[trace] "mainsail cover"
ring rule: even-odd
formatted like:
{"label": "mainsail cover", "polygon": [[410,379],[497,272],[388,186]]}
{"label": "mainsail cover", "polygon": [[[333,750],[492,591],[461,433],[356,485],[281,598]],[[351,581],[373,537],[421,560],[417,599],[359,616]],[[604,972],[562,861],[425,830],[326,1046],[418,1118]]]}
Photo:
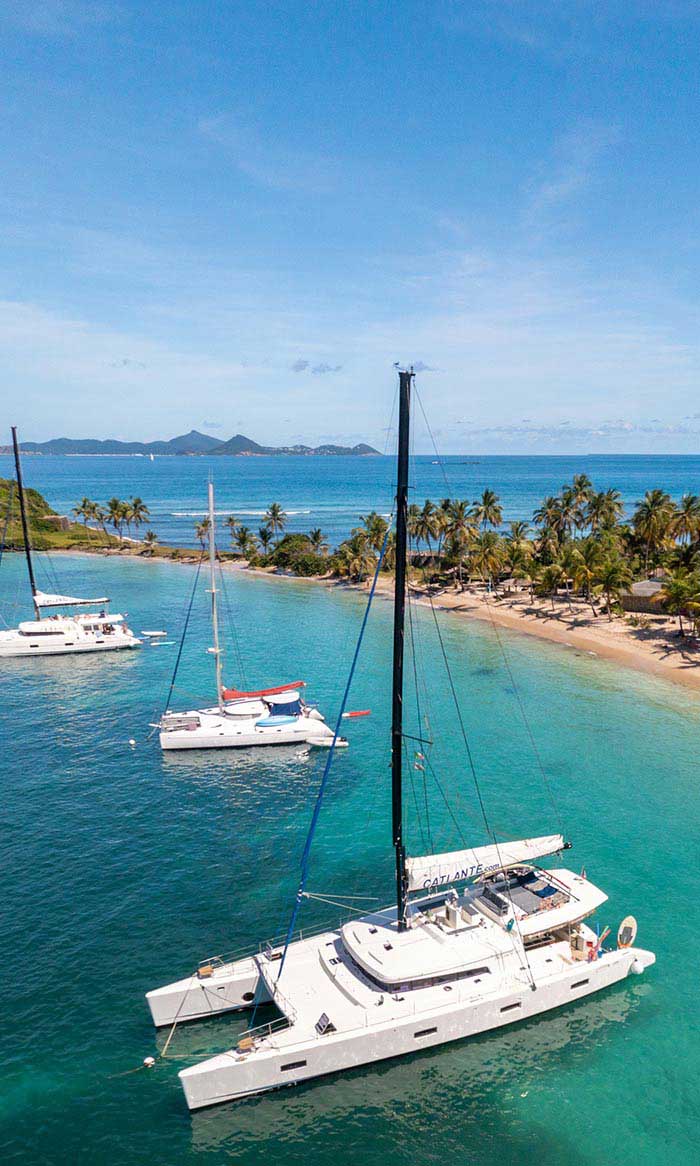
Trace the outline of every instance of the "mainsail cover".
{"label": "mainsail cover", "polygon": [[511,841],[452,852],[406,859],[409,892],[421,890],[427,891],[456,882],[472,878],[490,869],[521,862],[525,862],[554,853],[566,847],[561,833],[516,841]]}
{"label": "mainsail cover", "polygon": [[57,594],[51,594],[37,591],[34,597],[34,602],[38,608],[48,608],[68,606],[76,606],[103,605],[109,602],[108,597],[101,597],[89,599]]}

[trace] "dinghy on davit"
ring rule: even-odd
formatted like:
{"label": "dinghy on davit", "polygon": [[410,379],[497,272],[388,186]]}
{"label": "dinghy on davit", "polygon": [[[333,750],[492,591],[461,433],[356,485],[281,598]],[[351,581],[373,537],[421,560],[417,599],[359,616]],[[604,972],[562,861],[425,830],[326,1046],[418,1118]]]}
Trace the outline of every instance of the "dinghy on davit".
{"label": "dinghy on davit", "polygon": [[304,854],[301,881],[285,942],[269,943],[237,960],[208,959],[188,978],[147,993],[153,1023],[161,1026],[272,1002],[281,1018],[249,1029],[232,1048],[183,1070],[179,1075],[191,1111],[476,1035],[574,1003],[633,974],[641,974],[655,962],[654,953],[633,946],[635,928],[626,919],[617,948],[610,949],[586,921],[608,898],[588,878],[561,865],[545,870],[536,861],[570,849],[561,832],[515,841],[500,840],[483,816],[492,840],[484,846],[407,858],[403,834],[403,667],[406,584],[409,417],[413,372],[400,372],[399,456],[398,460],[392,718],[392,841],[396,873],[396,903],[330,930],[294,938],[298,908],[305,896],[306,865],[318,809],[317,805]]}

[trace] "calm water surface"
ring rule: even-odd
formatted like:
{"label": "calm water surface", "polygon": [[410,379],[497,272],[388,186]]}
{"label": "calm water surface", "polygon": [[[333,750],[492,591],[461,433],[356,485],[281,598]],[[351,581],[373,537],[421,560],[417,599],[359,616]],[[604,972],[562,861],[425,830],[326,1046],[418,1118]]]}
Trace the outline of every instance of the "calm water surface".
{"label": "calm water surface", "polygon": [[[493,821],[520,836],[558,828],[514,696],[516,684],[554,789],[566,833],[574,842],[570,865],[585,869],[611,895],[599,918],[614,928],[629,910],[640,920],[640,943],[657,951],[657,967],[567,1011],[443,1049],[189,1117],[175,1073],[191,1057],[229,1047],[244,1024],[240,1017],[189,1026],[177,1032],[170,1057],[150,1071],[129,1072],[163,1043],[151,1027],[142,994],[149,988],[187,973],[200,956],[265,939],[285,925],[323,755],[300,758],[291,752],[163,758],[147,727],[164,700],[176,648],[163,646],[108,659],[5,663],[1,671],[0,778],[4,886],[0,906],[4,957],[0,964],[4,1020],[0,1152],[3,1162],[28,1164],[251,1163],[475,1164],[654,1164],[696,1160],[700,1047],[697,1030],[698,838],[697,764],[700,704],[696,696],[571,651],[440,617],[480,778]],[[377,602],[351,706],[373,708],[373,717],[351,725],[352,748],[338,757],[314,849],[311,890],[392,897],[387,763],[390,604]],[[232,618],[226,661],[227,680],[252,685],[303,677],[328,716],[336,709],[361,615],[363,598],[355,593],[242,575],[227,582]],[[430,615],[421,611],[415,621],[436,770],[461,824],[457,832],[432,782],[430,821],[416,812],[423,794],[416,771],[407,783],[407,834],[414,854],[429,840],[442,849],[481,839],[474,796],[440,668]],[[136,627],[179,629],[194,572],[191,567],[73,557],[58,563],[63,589],[111,594]],[[212,687],[203,584],[183,664],[179,702],[207,697]],[[22,560],[8,555],[0,571],[0,612],[11,620],[26,603]],[[324,921],[317,908],[309,907],[303,923]]]}

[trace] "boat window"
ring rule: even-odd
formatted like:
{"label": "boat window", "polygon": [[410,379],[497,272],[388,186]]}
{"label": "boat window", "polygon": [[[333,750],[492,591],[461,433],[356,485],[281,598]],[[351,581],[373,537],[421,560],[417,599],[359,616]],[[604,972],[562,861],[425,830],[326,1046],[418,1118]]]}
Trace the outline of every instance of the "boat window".
{"label": "boat window", "polygon": [[424,988],[450,984],[457,981],[471,979],[489,974],[491,970],[489,966],[484,966],[447,974],[408,982],[404,981],[392,983],[385,982],[377,978],[350,957],[354,966],[369,982],[382,989],[389,992],[408,991]]}
{"label": "boat window", "polygon": [[438,1031],[437,1027],[433,1027],[421,1030],[414,1033],[414,1038],[419,1038],[434,1034]]}
{"label": "boat window", "polygon": [[64,631],[60,629],[52,629],[45,631],[24,631],[20,629],[20,635],[34,639],[38,637],[54,636],[59,635],[65,635]]}
{"label": "boat window", "polygon": [[291,1062],[280,1066],[280,1071],[284,1071],[293,1070],[303,1067],[307,1065],[306,1059],[301,1061]]}
{"label": "boat window", "polygon": [[504,1006],[500,1008],[501,1013],[507,1012],[511,1010],[518,1009],[522,1007],[522,1002],[515,1002]]}

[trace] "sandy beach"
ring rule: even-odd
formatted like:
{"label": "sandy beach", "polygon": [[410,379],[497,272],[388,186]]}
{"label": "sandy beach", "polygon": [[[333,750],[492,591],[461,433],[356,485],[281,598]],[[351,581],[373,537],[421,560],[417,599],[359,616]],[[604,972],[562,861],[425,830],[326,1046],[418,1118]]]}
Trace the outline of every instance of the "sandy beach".
{"label": "sandy beach", "polygon": [[[615,616],[609,621],[604,611],[593,617],[590,605],[572,597],[571,604],[563,597],[557,598],[553,608],[550,600],[530,599],[529,592],[512,592],[498,599],[476,589],[458,592],[451,588],[431,591],[434,608],[468,619],[477,619],[507,630],[536,637],[603,658],[647,674],[656,675],[690,689],[700,690],[700,645],[694,647],[690,637],[679,637],[677,619],[665,616],[642,616],[643,626],[632,626],[629,615]],[[269,579],[340,587],[367,592],[368,584],[354,584],[328,577],[304,578],[236,564],[227,564],[232,570],[242,569]],[[381,577],[376,592],[388,599],[393,592],[393,578]],[[421,605],[429,605],[427,590],[413,586],[412,590]]]}

